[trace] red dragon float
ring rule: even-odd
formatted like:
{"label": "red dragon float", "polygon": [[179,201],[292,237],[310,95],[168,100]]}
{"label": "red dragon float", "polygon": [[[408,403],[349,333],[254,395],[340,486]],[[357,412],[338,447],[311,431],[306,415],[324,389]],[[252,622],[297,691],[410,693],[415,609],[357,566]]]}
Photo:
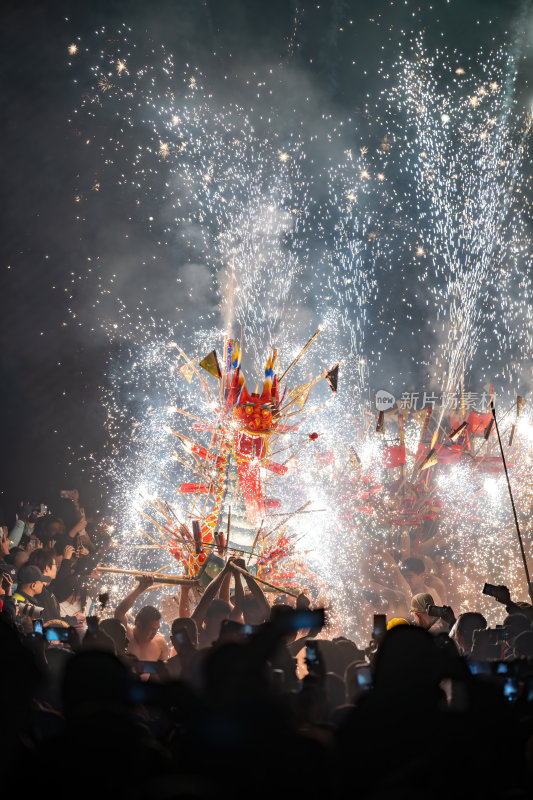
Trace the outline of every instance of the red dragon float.
{"label": "red dragon float", "polygon": [[[188,502],[188,508],[179,510],[159,498],[146,501],[157,516],[142,512],[158,531],[162,540],[160,544],[182,563],[188,576],[208,582],[223,565],[227,555],[243,554],[251,571],[266,571],[287,586],[295,576],[281,565],[293,549],[287,523],[292,515],[301,513],[309,504],[283,514],[280,501],[267,497],[264,476],[268,474],[282,476],[288,472],[288,463],[303,447],[316,441],[318,434],[312,433],[297,437],[291,445],[277,448],[285,453],[285,463],[273,462],[271,454],[282,438],[299,431],[294,420],[301,422],[309,416],[306,403],[311,387],[325,378],[333,392],[337,389],[338,364],[309,382],[292,388],[287,388],[286,377],[318,335],[318,331],[278,379],[278,351],[274,350],[268,355],[262,390],[249,391],[241,366],[242,353],[238,342],[228,338],[224,343],[224,358],[221,366],[215,350],[198,362],[188,359],[179,369],[187,380],[199,379],[212,415],[209,420],[179,409],[174,410],[193,419],[192,431],[209,435],[209,442],[201,443],[179,431],[170,429],[179,441],[182,453],[175,453],[177,460],[196,473],[197,481],[180,483],[179,492]],[[214,390],[206,372],[217,382]],[[152,533],[142,532],[153,540]]]}

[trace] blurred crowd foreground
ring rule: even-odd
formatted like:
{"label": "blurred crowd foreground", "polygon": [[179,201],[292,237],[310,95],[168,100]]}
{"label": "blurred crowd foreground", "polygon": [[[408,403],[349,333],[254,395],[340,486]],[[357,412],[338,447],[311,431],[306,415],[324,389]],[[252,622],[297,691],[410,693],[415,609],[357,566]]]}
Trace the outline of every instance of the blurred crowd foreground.
{"label": "blurred crowd foreground", "polygon": [[[533,794],[533,606],[514,603],[505,585],[479,587],[501,607],[501,624],[491,629],[475,608],[456,617],[451,607],[436,605],[430,591],[419,591],[412,596],[408,618],[389,618],[377,612],[363,650],[345,636],[333,636],[325,608],[316,608],[303,593],[291,604],[282,596],[267,597],[242,560],[231,558],[202,594],[185,586],[167,600],[168,630],[159,608],[145,602],[154,577],[145,574],[114,608],[99,590],[95,567],[111,544],[109,520],[91,524],[80,508],[77,492],[70,492],[53,509],[21,503],[14,526],[2,525],[0,575],[0,643],[2,658],[1,700],[4,765],[1,783],[6,796],[30,796],[44,792],[58,798],[77,796],[145,798],[213,798],[226,795],[325,797],[334,790],[363,798],[473,797],[532,798]],[[404,564],[406,575],[417,564]]]}

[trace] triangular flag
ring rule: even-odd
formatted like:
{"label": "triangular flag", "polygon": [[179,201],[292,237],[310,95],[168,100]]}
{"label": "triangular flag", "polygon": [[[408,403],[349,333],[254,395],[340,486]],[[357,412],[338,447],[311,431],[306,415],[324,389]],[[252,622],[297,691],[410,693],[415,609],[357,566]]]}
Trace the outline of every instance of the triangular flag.
{"label": "triangular flag", "polygon": [[420,471],[424,470],[434,465],[438,462],[438,457],[437,453],[435,449],[431,449],[419,468]]}
{"label": "triangular flag", "polygon": [[361,465],[361,461],[358,454],[353,447],[350,447],[349,454],[349,461],[351,469],[359,469]]}
{"label": "triangular flag", "polygon": [[526,399],[520,396],[517,396],[517,418],[519,417],[522,411],[526,404]]}
{"label": "triangular flag", "polygon": [[450,433],[449,437],[452,442],[455,442],[464,434],[468,427],[468,423],[465,421],[460,424],[452,433]]}
{"label": "triangular flag", "polygon": [[178,370],[186,380],[189,383],[191,383],[194,372],[194,367],[191,366],[192,361],[178,367]]}
{"label": "triangular flag", "polygon": [[328,371],[325,377],[330,386],[332,392],[337,393],[338,375],[339,366],[338,362],[335,366]]}
{"label": "triangular flag", "polygon": [[491,434],[493,425],[494,423],[494,418],[491,418],[484,431],[484,440],[488,440]]}
{"label": "triangular flag", "polygon": [[300,385],[293,388],[288,391],[288,394],[291,399],[295,400],[295,405],[302,409],[308,397],[310,389],[310,383]]}
{"label": "triangular flag", "polygon": [[215,350],[213,350],[205,357],[199,362],[200,366],[209,373],[218,379],[220,379],[222,375]]}

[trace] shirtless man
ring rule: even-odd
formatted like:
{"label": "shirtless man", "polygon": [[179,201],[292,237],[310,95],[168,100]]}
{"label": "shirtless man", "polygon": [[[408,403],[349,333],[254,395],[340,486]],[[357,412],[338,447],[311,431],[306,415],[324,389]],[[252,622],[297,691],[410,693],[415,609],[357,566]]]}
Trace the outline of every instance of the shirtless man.
{"label": "shirtless man", "polygon": [[434,605],[442,605],[446,600],[446,593],[444,583],[435,575],[427,572],[425,563],[422,558],[411,557],[404,560],[400,565],[401,574],[408,583],[413,595],[420,593],[431,593]]}
{"label": "shirtless man", "polygon": [[161,619],[161,614],[154,606],[145,606],[136,614],[134,627],[128,624],[126,615],[137,599],[147,588],[153,584],[153,579],[149,576],[142,576],[136,588],[121,601],[115,611],[114,617],[125,626],[129,642],[127,653],[134,656],[140,661],[166,661],[168,657],[168,647],[165,638],[158,633]]}

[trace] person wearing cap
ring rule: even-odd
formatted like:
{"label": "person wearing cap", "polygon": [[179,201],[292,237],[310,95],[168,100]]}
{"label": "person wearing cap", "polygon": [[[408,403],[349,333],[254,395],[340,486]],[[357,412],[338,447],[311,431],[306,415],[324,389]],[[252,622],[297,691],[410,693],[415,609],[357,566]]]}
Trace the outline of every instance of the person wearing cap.
{"label": "person wearing cap", "polygon": [[395,627],[405,625],[409,626],[409,622],[405,618],[399,617],[395,617],[388,621],[386,628],[387,631],[391,630]]}
{"label": "person wearing cap", "polygon": [[25,564],[20,569],[18,575],[18,584],[17,589],[13,596],[15,600],[32,604],[33,605],[38,605],[34,597],[41,594],[43,587],[51,582],[51,578],[44,575],[38,566]]}
{"label": "person wearing cap", "polygon": [[436,635],[449,632],[449,625],[438,617],[431,616],[426,612],[429,606],[435,605],[432,595],[426,592],[422,592],[414,595],[411,600],[411,612],[415,619],[417,625],[431,633],[432,635]]}

